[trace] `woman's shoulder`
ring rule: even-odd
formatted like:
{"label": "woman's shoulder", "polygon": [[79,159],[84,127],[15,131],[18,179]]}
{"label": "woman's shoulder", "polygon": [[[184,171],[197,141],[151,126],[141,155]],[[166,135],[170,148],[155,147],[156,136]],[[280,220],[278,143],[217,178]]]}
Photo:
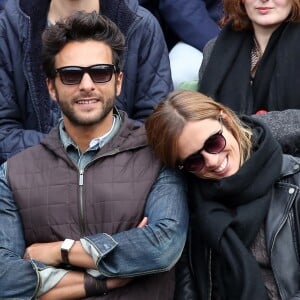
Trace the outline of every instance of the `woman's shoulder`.
{"label": "woman's shoulder", "polygon": [[293,156],[288,154],[283,154],[282,166],[281,171],[281,178],[292,176],[297,176],[297,185],[300,185],[300,157]]}

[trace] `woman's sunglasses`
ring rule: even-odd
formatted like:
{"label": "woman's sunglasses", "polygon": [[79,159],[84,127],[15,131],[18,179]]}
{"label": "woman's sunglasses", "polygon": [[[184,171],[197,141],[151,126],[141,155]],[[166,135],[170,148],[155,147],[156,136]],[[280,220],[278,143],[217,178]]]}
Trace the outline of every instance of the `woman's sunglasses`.
{"label": "woman's sunglasses", "polygon": [[[182,162],[178,164],[178,168],[189,172],[200,172],[203,168],[205,164],[205,160],[201,152],[204,150],[209,153],[212,154],[217,154],[221,152],[225,148],[226,144],[226,140],[224,136],[223,135],[223,125],[221,129],[219,132],[218,132],[210,136],[205,142],[203,147],[188,157]],[[221,124],[222,126],[222,122],[220,120]]]}
{"label": "woman's sunglasses", "polygon": [[56,74],[59,74],[61,80],[63,84],[70,85],[74,85],[80,83],[84,74],[88,73],[92,80],[96,83],[102,83],[109,82],[111,79],[113,74],[119,71],[115,65],[109,64],[97,64],[88,67],[72,66],[67,66],[59,68],[55,70]]}

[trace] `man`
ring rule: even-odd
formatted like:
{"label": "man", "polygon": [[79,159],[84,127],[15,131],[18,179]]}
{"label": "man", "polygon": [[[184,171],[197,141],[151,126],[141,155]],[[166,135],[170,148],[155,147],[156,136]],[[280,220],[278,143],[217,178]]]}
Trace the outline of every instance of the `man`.
{"label": "man", "polygon": [[122,52],[124,48],[124,37],[114,23],[96,13],[77,12],[66,20],[48,28],[43,35],[43,64],[50,94],[59,104],[64,117],[40,144],[27,149],[9,159],[0,170],[0,298],[29,299],[79,299],[106,295],[105,299],[155,299],[160,300],[173,299],[174,287],[174,276],[173,267],[181,254],[186,237],[188,218],[184,187],[179,175],[162,167],[147,145],[144,127],[129,119],[124,112],[118,112],[114,107],[115,99],[121,90],[123,74],[120,70]]}
{"label": "man", "polygon": [[51,100],[41,68],[41,34],[47,25],[52,24],[78,10],[83,10],[89,12],[96,11],[108,17],[117,24],[125,36],[126,40],[126,50],[124,54],[124,64],[122,68],[124,72],[123,88],[116,102],[117,107],[127,112],[130,117],[141,122],[152,112],[154,106],[173,88],[172,84],[168,54],[163,34],[157,21],[151,14],[138,4],[137,0],[45,0],[9,0],[0,19],[0,163],[23,149],[39,143],[43,136],[51,130],[57,123],[60,113],[58,105]]}

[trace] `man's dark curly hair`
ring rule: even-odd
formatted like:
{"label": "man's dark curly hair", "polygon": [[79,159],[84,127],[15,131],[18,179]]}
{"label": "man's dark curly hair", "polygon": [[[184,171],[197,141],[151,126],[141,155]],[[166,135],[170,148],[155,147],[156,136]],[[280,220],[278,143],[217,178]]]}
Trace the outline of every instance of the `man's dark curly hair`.
{"label": "man's dark curly hair", "polygon": [[67,43],[74,41],[82,41],[91,40],[103,42],[112,49],[113,64],[116,66],[117,70],[120,70],[122,66],[122,58],[125,47],[125,40],[124,36],[116,24],[106,17],[95,12],[89,13],[81,11],[78,11],[68,17],[50,26],[43,32],[42,39],[43,46],[42,51],[43,68],[48,78],[55,78],[55,57]]}

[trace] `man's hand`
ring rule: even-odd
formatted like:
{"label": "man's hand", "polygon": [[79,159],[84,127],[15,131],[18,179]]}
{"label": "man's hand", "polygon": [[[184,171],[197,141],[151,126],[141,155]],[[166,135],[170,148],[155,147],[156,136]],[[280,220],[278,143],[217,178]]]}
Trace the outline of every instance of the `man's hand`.
{"label": "man's hand", "polygon": [[[84,272],[77,272],[71,271],[64,276],[53,288],[41,296],[40,295],[39,300],[68,299],[82,299],[86,297],[86,293],[84,285]],[[106,281],[107,289],[111,290],[122,287],[132,281],[134,279],[118,278],[108,278]]]}
{"label": "man's hand", "polygon": [[148,218],[146,217],[145,216],[139,224],[138,224],[137,228],[141,228],[146,226],[148,223]]}
{"label": "man's hand", "polygon": [[[61,250],[61,246],[64,241],[56,241],[58,242],[42,243],[35,243],[28,247],[27,248],[24,255],[24,259],[28,260],[33,259],[41,262],[47,265],[50,265],[56,267],[62,263]],[[86,252],[82,246],[80,241],[75,241],[74,245],[69,253],[69,259],[71,264],[75,266],[87,269],[96,269],[96,267],[91,256]]]}
{"label": "man's hand", "polygon": [[29,260],[29,259],[33,259],[41,262],[47,265],[58,266],[61,262],[61,253],[60,248],[62,244],[62,240],[57,242],[43,243],[37,243],[33,244],[26,248],[25,254],[24,255],[24,259]]}

